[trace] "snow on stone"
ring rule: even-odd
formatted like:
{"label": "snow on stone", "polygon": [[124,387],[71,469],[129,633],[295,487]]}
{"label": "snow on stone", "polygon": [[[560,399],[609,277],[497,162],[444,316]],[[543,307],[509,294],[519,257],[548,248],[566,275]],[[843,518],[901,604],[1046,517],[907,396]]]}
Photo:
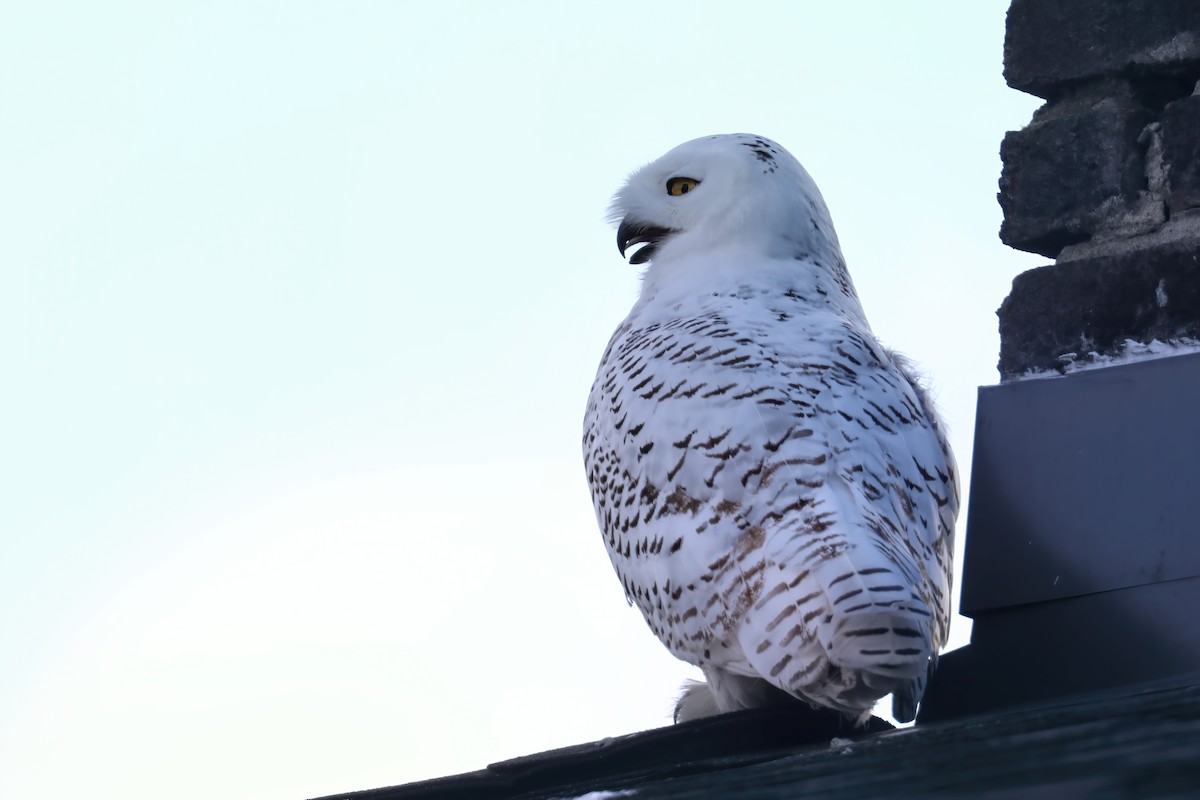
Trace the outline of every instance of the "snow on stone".
{"label": "snow on stone", "polygon": [[1148,343],[1126,339],[1119,353],[1109,354],[1092,351],[1082,354],[1071,352],[1062,354],[1057,358],[1063,366],[1057,369],[1041,370],[1030,370],[1011,379],[1013,381],[1060,377],[1067,374],[1192,353],[1200,352],[1200,339],[1189,337],[1182,337],[1164,342],[1155,339]]}

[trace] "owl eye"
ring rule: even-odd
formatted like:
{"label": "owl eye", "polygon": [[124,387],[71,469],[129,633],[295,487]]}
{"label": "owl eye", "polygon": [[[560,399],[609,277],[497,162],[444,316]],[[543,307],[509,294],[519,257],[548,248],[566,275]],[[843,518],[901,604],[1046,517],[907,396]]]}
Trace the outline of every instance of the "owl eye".
{"label": "owl eye", "polygon": [[700,181],[696,179],[685,177],[671,177],[666,184],[667,193],[672,196],[681,196],[693,190],[699,185]]}

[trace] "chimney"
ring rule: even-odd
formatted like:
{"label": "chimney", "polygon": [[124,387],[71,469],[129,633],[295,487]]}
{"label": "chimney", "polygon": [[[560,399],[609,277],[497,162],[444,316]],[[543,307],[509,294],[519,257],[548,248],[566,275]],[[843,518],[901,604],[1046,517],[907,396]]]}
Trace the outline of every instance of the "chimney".
{"label": "chimney", "polygon": [[1066,696],[1195,678],[1200,671],[1200,439],[1200,3],[1195,0],[1013,0],[1008,13],[1004,58],[1008,85],[1046,100],[1027,127],[1003,137],[999,200],[1005,216],[999,236],[1006,244],[1056,260],[1017,276],[999,311],[1001,384],[979,389],[960,611],[974,620],[971,645],[942,657],[917,720],[933,721],[1017,706],[1053,702]]}

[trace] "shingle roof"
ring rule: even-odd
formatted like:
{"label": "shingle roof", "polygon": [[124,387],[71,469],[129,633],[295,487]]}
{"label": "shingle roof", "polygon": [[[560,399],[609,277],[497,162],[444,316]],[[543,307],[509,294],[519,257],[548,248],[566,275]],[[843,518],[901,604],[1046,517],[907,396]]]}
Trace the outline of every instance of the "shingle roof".
{"label": "shingle roof", "polygon": [[1055,705],[1005,711],[948,722],[895,730],[880,720],[871,720],[866,731],[848,730],[837,716],[800,707],[741,712],[497,763],[477,772],[400,786],[335,796],[347,800],[524,799],[575,798],[590,792],[632,790],[634,798],[731,798],[735,800],[766,798],[922,798],[985,797],[991,800],[1042,798],[1191,798],[1200,794],[1200,673],[1173,685],[1157,685],[1055,701]]}

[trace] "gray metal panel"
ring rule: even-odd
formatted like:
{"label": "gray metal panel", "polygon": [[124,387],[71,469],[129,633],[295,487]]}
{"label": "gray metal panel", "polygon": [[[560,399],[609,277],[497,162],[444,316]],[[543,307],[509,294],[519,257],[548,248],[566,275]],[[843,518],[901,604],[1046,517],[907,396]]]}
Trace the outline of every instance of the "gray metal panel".
{"label": "gray metal panel", "polygon": [[976,617],[970,645],[942,656],[932,676],[917,716],[920,724],[1056,700],[1097,691],[1190,676],[1193,683],[1200,670],[1200,578],[1158,583],[983,614]]}
{"label": "gray metal panel", "polygon": [[991,610],[1200,575],[1200,353],[1086,371],[1062,377],[1017,382],[980,388],[963,574],[961,612],[973,616]]}

